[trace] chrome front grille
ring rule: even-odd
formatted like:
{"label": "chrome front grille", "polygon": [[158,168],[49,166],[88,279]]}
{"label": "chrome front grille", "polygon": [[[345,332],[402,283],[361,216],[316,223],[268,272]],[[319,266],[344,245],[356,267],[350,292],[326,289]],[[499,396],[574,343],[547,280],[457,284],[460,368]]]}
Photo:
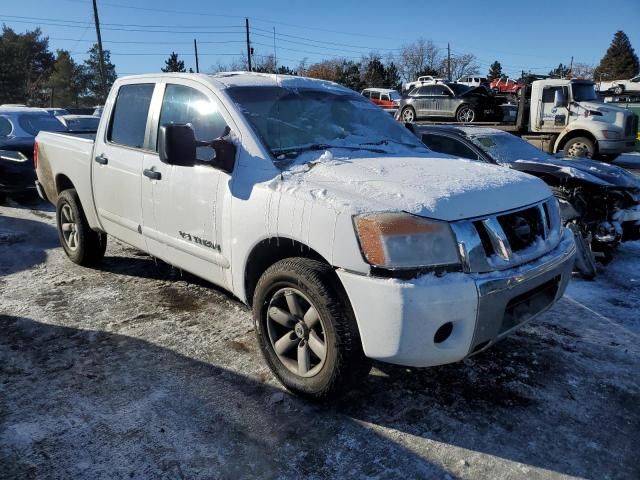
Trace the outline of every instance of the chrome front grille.
{"label": "chrome front grille", "polygon": [[456,236],[465,272],[486,272],[511,268],[538,258],[554,248],[560,241],[561,224],[557,200],[552,197],[542,202],[519,209],[490,216],[465,220],[452,223],[452,228]]}

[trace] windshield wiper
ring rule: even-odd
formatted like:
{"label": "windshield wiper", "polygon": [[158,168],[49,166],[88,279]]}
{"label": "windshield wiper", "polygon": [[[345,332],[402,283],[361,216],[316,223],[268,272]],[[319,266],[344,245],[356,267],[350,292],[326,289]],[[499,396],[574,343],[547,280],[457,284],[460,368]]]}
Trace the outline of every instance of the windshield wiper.
{"label": "windshield wiper", "polygon": [[313,144],[304,146],[276,149],[272,150],[273,154],[278,157],[282,155],[288,156],[292,155],[297,156],[302,153],[309,151],[317,151],[326,150],[331,148],[353,150],[366,150],[382,154],[387,152],[381,149],[372,148],[363,146],[367,144],[362,144],[358,146],[330,145],[332,144]]}
{"label": "windshield wiper", "polygon": [[370,145],[374,146],[381,145],[388,145],[389,143],[393,143],[414,148],[416,148],[420,146],[418,145],[412,144],[399,141],[392,139],[384,139],[377,142],[367,142],[359,144],[362,145]]}

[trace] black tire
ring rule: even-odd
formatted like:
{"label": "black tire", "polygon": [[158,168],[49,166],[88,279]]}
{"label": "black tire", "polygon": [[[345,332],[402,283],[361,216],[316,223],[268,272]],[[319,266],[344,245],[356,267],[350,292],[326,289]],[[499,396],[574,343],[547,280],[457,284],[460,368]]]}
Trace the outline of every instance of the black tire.
{"label": "black tire", "polygon": [[563,147],[565,156],[569,158],[593,158],[596,154],[596,149],[593,141],[586,137],[575,137],[568,140]]}
{"label": "black tire", "polygon": [[622,95],[624,93],[624,89],[625,90],[623,85],[616,85],[613,89],[614,94],[618,95]]}
{"label": "black tire", "polygon": [[581,277],[590,280],[594,279],[597,275],[597,268],[594,254],[591,248],[591,243],[589,238],[585,238],[584,234],[579,227],[575,223],[571,222],[566,226],[573,232],[576,245],[576,257],[574,271],[577,271]]}
{"label": "black tire", "polygon": [[[92,230],[88,223],[75,189],[68,189],[60,193],[56,206],[56,222],[59,239],[66,254],[74,263],[84,266],[92,266],[98,264],[104,256],[106,250],[107,240],[106,234]],[[69,233],[74,238],[69,238]],[[74,229],[69,232],[68,228]],[[65,227],[63,232],[63,223]]]}
{"label": "black tire", "polygon": [[410,106],[407,106],[402,109],[400,116],[400,120],[404,123],[412,123],[416,121],[417,119],[416,113],[414,108]]}
{"label": "black tire", "polygon": [[[298,395],[315,400],[324,400],[337,396],[356,385],[367,376],[371,366],[363,351],[356,321],[348,300],[330,266],[317,261],[304,258],[290,258],[279,261],[266,270],[258,281],[253,298],[253,313],[257,339],[266,362],[277,379],[288,389]],[[287,293],[296,292],[301,293],[308,303],[301,311],[309,307],[315,309],[320,320],[325,349],[325,358],[313,368],[320,368],[311,376],[304,377],[291,371],[291,362],[288,367],[275,350],[273,338],[281,336],[272,334],[274,326],[271,314],[273,302],[277,301],[283,289]],[[283,337],[289,335],[300,349],[305,341],[303,337],[296,337],[298,330],[296,326],[294,337],[286,331],[292,327],[287,325]],[[295,324],[306,323],[300,315],[291,315]]]}
{"label": "black tire", "polygon": [[472,123],[478,119],[478,115],[475,108],[471,105],[467,104],[463,104],[457,109],[456,114],[456,121],[462,123]]}

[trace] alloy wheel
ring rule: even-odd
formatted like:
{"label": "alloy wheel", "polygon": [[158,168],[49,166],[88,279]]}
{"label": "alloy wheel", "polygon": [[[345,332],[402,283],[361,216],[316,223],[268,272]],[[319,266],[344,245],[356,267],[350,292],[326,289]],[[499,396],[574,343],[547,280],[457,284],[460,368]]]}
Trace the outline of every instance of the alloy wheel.
{"label": "alloy wheel", "polygon": [[325,325],[316,308],[306,295],[294,288],[288,287],[277,291],[272,297],[267,310],[267,329],[271,346],[280,362],[290,371],[299,376],[308,378],[314,376],[320,372],[327,358],[327,348],[325,336]]}
{"label": "alloy wheel", "polygon": [[415,116],[414,112],[411,108],[407,108],[402,111],[402,120],[405,122],[411,123],[415,120]]}
{"label": "alloy wheel", "polygon": [[67,202],[62,207],[60,213],[60,226],[66,246],[72,251],[77,250],[79,241],[78,234],[78,229],[74,213],[71,207]]}
{"label": "alloy wheel", "polygon": [[458,119],[460,122],[467,123],[473,122],[475,118],[475,113],[473,109],[469,107],[463,107],[458,114]]}

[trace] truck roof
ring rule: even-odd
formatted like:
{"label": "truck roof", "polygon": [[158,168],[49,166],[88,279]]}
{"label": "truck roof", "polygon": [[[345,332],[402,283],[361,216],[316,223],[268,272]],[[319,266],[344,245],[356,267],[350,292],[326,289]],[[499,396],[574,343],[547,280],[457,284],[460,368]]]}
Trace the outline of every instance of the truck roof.
{"label": "truck roof", "polygon": [[540,85],[564,85],[575,84],[594,85],[594,82],[592,80],[580,79],[562,79],[558,78],[554,79],[548,78],[550,79],[546,79],[536,80],[532,82]]}
{"label": "truck roof", "polygon": [[214,83],[220,88],[255,86],[280,86],[290,88],[324,88],[348,92],[353,91],[334,82],[297,76],[263,73],[240,71],[233,71],[231,72],[221,72],[213,74],[187,73],[179,73],[175,72],[147,74],[120,77],[116,82],[121,82],[133,79],[148,80],[158,80],[164,78],[195,78]]}

